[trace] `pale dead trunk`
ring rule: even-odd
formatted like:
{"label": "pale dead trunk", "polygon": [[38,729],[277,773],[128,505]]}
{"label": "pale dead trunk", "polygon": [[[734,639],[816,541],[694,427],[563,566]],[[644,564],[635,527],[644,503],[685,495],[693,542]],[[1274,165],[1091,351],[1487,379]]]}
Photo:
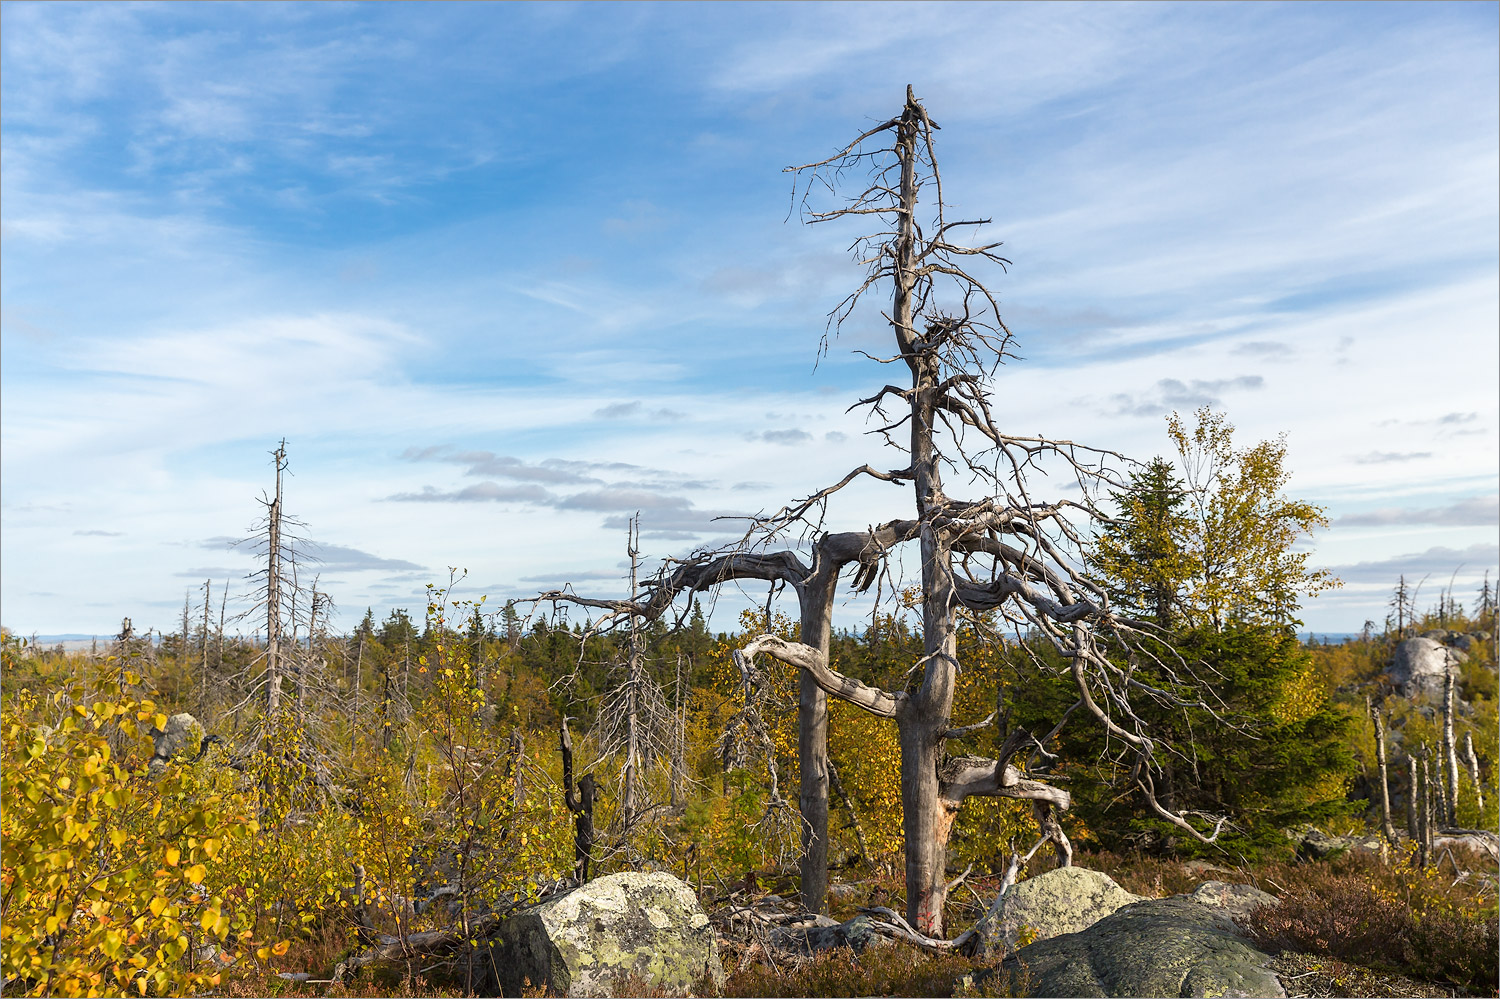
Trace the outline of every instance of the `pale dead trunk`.
{"label": "pale dead trunk", "polygon": [[350,725],[350,749],[352,758],[357,749],[359,703],[361,694],[362,682],[362,661],[365,639],[365,632],[361,629],[357,646],[355,673],[352,694]]}
{"label": "pale dead trunk", "polygon": [[1433,837],[1434,813],[1431,774],[1427,752],[1425,750],[1421,762],[1421,788],[1419,865],[1425,867],[1431,857]]}
{"label": "pale dead trunk", "polygon": [[[826,910],[829,794],[830,782],[827,757],[828,706],[826,693],[818,686],[815,679],[804,671],[799,676],[798,715],[799,807],[801,817],[802,853],[800,864],[800,898],[808,912],[820,913]],[[827,652],[830,646],[832,607],[839,576],[831,560],[825,560],[825,567],[799,589],[801,623],[799,636],[802,644]]]}
{"label": "pale dead trunk", "polygon": [[1382,716],[1372,702],[1367,697],[1367,709],[1374,725],[1379,784],[1381,798],[1382,832],[1388,842],[1394,844],[1396,836],[1392,820],[1389,786],[1389,779],[1385,740],[1385,729]]}
{"label": "pale dead trunk", "polygon": [[205,581],[205,593],[203,614],[200,665],[200,695],[198,701],[199,717],[206,717],[208,689],[210,681],[209,662],[209,653],[211,585],[211,579]]}
{"label": "pale dead trunk", "polygon": [[184,675],[187,675],[189,669],[188,660],[188,653],[190,641],[190,590],[185,595],[181,618],[181,629],[178,647],[178,659]]}
{"label": "pale dead trunk", "polygon": [[1420,842],[1420,790],[1417,759],[1410,752],[1408,746],[1408,786],[1406,814],[1408,838],[1414,842]]}
{"label": "pale dead trunk", "polygon": [[1455,695],[1456,682],[1454,665],[1449,656],[1444,681],[1443,728],[1443,750],[1442,769],[1446,782],[1444,801],[1444,813],[1448,825],[1456,825],[1459,782],[1459,768],[1454,727]]}
{"label": "pale dead trunk", "polygon": [[273,719],[279,714],[281,706],[280,608],[282,477],[285,458],[284,441],[274,454],[276,469],[275,497],[269,508],[269,528],[266,609],[267,615],[267,719]]}
{"label": "pale dead trunk", "polygon": [[509,745],[513,781],[512,800],[513,805],[517,810],[524,806],[525,800],[525,788],[522,767],[524,755],[524,741],[521,731],[517,728],[513,727],[510,734]]}
{"label": "pale dead trunk", "polygon": [[[637,787],[640,756],[640,718],[639,687],[641,680],[641,658],[638,627],[639,617],[631,615],[626,687],[626,758],[623,776],[623,789],[621,801],[621,813],[627,838],[635,819],[637,806]],[[630,521],[629,544],[631,601],[635,602],[638,586],[638,515]]]}
{"label": "pale dead trunk", "polygon": [[1473,741],[1471,732],[1466,732],[1464,736],[1464,753],[1472,784],[1475,791],[1477,808],[1482,813],[1484,805],[1483,789],[1482,789],[1478,759],[1474,749]]}

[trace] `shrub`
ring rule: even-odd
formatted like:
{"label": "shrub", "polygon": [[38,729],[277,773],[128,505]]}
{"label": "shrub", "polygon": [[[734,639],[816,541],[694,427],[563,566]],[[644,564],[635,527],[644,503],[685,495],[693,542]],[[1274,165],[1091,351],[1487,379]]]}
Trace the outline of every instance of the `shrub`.
{"label": "shrub", "polygon": [[93,996],[126,992],[176,994],[200,991],[220,981],[214,957],[221,945],[233,950],[250,942],[253,914],[230,904],[215,889],[234,841],[250,836],[256,828],[241,799],[206,785],[191,766],[176,765],[156,777],[113,752],[110,742],[139,738],[137,722],[167,723],[152,703],[127,692],[136,676],[99,677],[92,702],[86,704],[82,684],[71,685],[42,701],[27,688],[8,698],[0,714],[0,766],[5,776],[0,796],[3,854],[0,858],[0,955],[6,994]]}
{"label": "shrub", "polygon": [[1432,865],[1423,870],[1407,856],[1391,865],[1350,857],[1328,864],[1299,865],[1267,887],[1281,887],[1276,881],[1286,880],[1280,906],[1257,909],[1247,925],[1261,945],[1327,955],[1431,980],[1451,982],[1469,990],[1494,994],[1500,975],[1500,940],[1495,902],[1467,883],[1459,882]]}

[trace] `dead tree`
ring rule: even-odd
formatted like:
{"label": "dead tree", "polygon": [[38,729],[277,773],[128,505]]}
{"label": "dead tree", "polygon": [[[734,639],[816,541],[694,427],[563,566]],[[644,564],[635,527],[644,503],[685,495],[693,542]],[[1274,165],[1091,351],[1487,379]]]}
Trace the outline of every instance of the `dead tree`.
{"label": "dead tree", "polygon": [[1377,707],[1367,697],[1367,710],[1374,726],[1376,753],[1381,800],[1382,832],[1389,843],[1394,844],[1396,840],[1391,811],[1388,768],[1385,741],[1385,729],[1383,719]]}
{"label": "dead tree", "polygon": [[1421,806],[1418,764],[1416,757],[1409,751],[1407,756],[1408,772],[1408,786],[1406,816],[1408,838],[1413,842],[1418,842],[1421,834],[1420,810]]}
{"label": "dead tree", "polygon": [[1443,809],[1445,821],[1450,825],[1456,825],[1459,787],[1459,768],[1454,725],[1455,675],[1453,656],[1447,656],[1445,666],[1443,712],[1443,754],[1440,769],[1444,782]]}
{"label": "dead tree", "polygon": [[597,788],[593,774],[585,774],[580,777],[575,788],[573,777],[573,746],[567,724],[570,719],[566,716],[562,719],[560,742],[562,758],[565,805],[575,817],[575,876],[580,884],[588,881],[595,840],[593,816]]}
{"label": "dead tree", "polygon": [[[951,720],[960,624],[989,612],[1051,644],[1069,664],[1079,713],[1102,725],[1132,763],[1131,780],[1157,816],[1201,840],[1213,842],[1225,820],[1181,814],[1162,805],[1155,796],[1159,746],[1130,704],[1141,697],[1208,710],[1171,693],[1194,681],[1186,664],[1142,640],[1145,628],[1112,612],[1106,591],[1085,574],[1087,535],[1070,518],[1103,519],[1090,497],[1122,485],[1119,454],[1062,440],[1004,434],[994,420],[989,392],[1011,340],[993,295],[974,272],[985,265],[1006,267],[997,245],[966,242],[963,236],[988,220],[948,220],[932,140],[936,126],[909,89],[902,114],[871,128],[829,159],[788,169],[802,182],[820,183],[833,193],[843,175],[858,172],[870,178],[854,196],[830,211],[804,210],[811,224],[858,218],[875,226],[853,244],[868,273],[830,317],[830,330],[838,327],[871,289],[888,286],[892,297],[883,312],[894,338],[894,353],[873,360],[905,368],[908,384],[888,384],[858,402],[877,422],[871,433],[905,455],[894,469],[863,463],[840,480],[755,521],[734,550],[700,554],[663,571],[645,597],[630,601],[585,600],[562,591],[543,596],[607,609],[608,615],[660,614],[675,596],[736,579],[761,579],[793,588],[801,610],[800,642],[760,634],[734,655],[744,676],[755,677],[760,653],[800,671],[799,740],[804,828],[803,902],[820,910],[826,886],[828,783],[826,752],[827,696],[837,697],[897,724],[901,752],[908,920],[921,934],[942,934],[948,836],[961,803],[973,794],[1033,801],[1063,864],[1070,853],[1054,814],[1071,803],[1067,791],[1022,775],[1014,757],[1046,742],[1021,729],[1001,731],[996,758],[949,754],[947,744],[983,729],[993,720],[955,727]],[[833,671],[828,656],[832,604],[844,569],[854,564],[853,589],[859,593],[899,571],[906,551],[920,567],[923,650],[902,690],[882,690]],[[869,480],[913,488],[914,508],[909,515],[858,531],[830,533],[824,529],[828,505],[844,487]],[[1028,476],[1054,462],[1083,488],[1082,501],[1033,499]],[[951,494],[943,481],[945,467],[976,485],[973,498]],[[919,219],[919,192],[933,191],[931,220]],[[786,538],[789,551],[770,550]]]}
{"label": "dead tree", "polygon": [[1476,806],[1482,814],[1484,803],[1483,793],[1480,776],[1479,762],[1473,744],[1472,732],[1466,732],[1464,736],[1464,753],[1476,797]]}
{"label": "dead tree", "polygon": [[281,627],[282,545],[282,475],[287,463],[284,439],[273,454],[276,473],[275,496],[267,505],[267,528],[268,532],[265,606],[267,617],[266,682],[268,719],[274,719],[280,710],[281,692],[281,661],[280,649]]}
{"label": "dead tree", "polygon": [[[1007,266],[995,243],[963,242],[961,237],[989,220],[948,220],[932,139],[936,127],[909,87],[902,114],[865,132],[833,157],[791,169],[832,189],[842,171],[864,170],[870,179],[856,195],[829,211],[806,211],[813,224],[855,218],[875,220],[877,229],[854,242],[868,268],[864,282],[835,310],[834,325],[849,315],[869,289],[888,283],[895,352],[881,362],[905,365],[910,384],[888,384],[860,403],[881,420],[875,432],[910,458],[905,467],[881,472],[866,464],[817,498],[861,477],[911,485],[916,516],[891,523],[898,544],[915,546],[920,567],[923,653],[905,690],[881,690],[832,671],[824,651],[762,634],[736,654],[743,669],[761,652],[807,673],[828,693],[895,721],[901,748],[908,921],[924,934],[942,934],[948,836],[960,805],[970,795],[1005,796],[1033,801],[1044,832],[1060,832],[1053,813],[1071,802],[1066,791],[1023,776],[1012,759],[1035,740],[1021,729],[1005,732],[997,758],[948,755],[946,743],[975,729],[951,725],[960,617],[992,611],[1048,640],[1070,662],[1080,706],[1128,749],[1134,761],[1133,780],[1156,814],[1201,840],[1215,839],[1223,821],[1206,833],[1156,800],[1155,743],[1130,705],[1131,696],[1173,697],[1107,655],[1112,647],[1150,656],[1133,623],[1112,613],[1106,592],[1079,569],[1086,544],[1068,514],[1100,517],[1086,498],[1119,479],[1108,466],[1115,453],[1039,437],[1017,437],[1000,431],[990,407],[990,386],[1011,340],[992,293],[975,274],[976,266]],[[1037,502],[1030,495],[1027,474],[1045,460],[1057,460],[1084,488],[1084,501]],[[981,485],[980,497],[950,495],[943,478],[944,466]],[[935,191],[928,229],[919,218],[919,192],[928,185]],[[773,514],[773,522],[803,516],[810,504]],[[1062,864],[1070,852],[1063,837],[1056,843]],[[904,448],[892,435],[906,427]]]}
{"label": "dead tree", "polygon": [[200,679],[198,703],[199,717],[206,717],[208,689],[210,680],[209,655],[211,579],[206,579],[204,586],[204,598],[200,656]]}

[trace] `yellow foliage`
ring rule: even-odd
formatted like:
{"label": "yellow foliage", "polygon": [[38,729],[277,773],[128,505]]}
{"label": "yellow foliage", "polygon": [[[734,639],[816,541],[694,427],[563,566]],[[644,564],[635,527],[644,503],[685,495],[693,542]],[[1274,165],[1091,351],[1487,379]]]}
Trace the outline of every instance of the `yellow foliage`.
{"label": "yellow foliage", "polygon": [[5,902],[0,917],[0,961],[8,985],[26,996],[100,996],[130,991],[166,995],[198,993],[220,981],[214,957],[222,946],[233,952],[253,922],[253,912],[226,902],[217,877],[225,865],[216,857],[221,843],[246,841],[257,828],[243,797],[213,788],[190,767],[171,767],[157,777],[117,755],[110,742],[140,738],[134,718],[153,719],[155,706],[128,693],[139,678],[99,676],[88,700],[80,682],[42,700],[26,688],[8,698],[0,715],[0,761],[6,779],[0,787],[0,884]]}

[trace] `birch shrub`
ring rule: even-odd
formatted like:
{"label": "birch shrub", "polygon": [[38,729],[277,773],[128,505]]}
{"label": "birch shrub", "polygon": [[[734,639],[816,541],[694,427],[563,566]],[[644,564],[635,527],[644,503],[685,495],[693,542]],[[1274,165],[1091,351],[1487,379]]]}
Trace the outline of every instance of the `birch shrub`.
{"label": "birch shrub", "polygon": [[[35,996],[172,995],[200,992],[219,983],[220,954],[236,955],[252,941],[253,910],[230,902],[222,889],[227,859],[257,829],[245,796],[215,787],[192,766],[170,766],[159,776],[148,774],[138,757],[119,755],[110,743],[140,738],[143,724],[166,725],[154,702],[131,694],[139,678],[127,672],[98,678],[88,701],[79,682],[43,698],[27,688],[9,696],[0,712],[0,833],[4,837],[0,864],[0,957],[6,994]],[[6,644],[7,667],[14,651]]]}

